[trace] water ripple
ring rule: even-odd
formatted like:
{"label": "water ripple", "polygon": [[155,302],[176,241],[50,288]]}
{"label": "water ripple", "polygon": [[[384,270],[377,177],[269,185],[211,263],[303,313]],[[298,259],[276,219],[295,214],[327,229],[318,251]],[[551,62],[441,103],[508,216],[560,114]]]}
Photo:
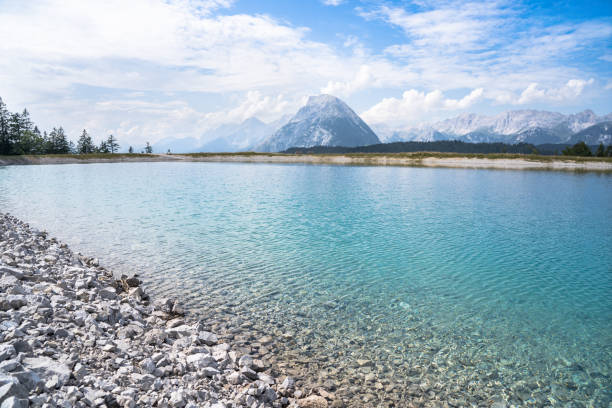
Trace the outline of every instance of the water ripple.
{"label": "water ripple", "polygon": [[[351,406],[404,406],[408,399],[420,403],[439,398],[457,405],[488,405],[496,398],[515,405],[567,405],[569,400],[585,406],[609,406],[612,395],[612,179],[605,175],[480,170],[188,163],[105,164],[0,168],[0,208],[46,229],[79,250],[100,256],[104,264],[120,272],[140,272],[152,294],[179,296],[190,309],[208,317],[215,326],[247,350],[257,350],[287,373],[302,376],[306,384],[334,380],[338,385],[337,395]],[[279,340],[263,347],[257,340],[272,333]],[[374,362],[361,367],[358,360]]]}

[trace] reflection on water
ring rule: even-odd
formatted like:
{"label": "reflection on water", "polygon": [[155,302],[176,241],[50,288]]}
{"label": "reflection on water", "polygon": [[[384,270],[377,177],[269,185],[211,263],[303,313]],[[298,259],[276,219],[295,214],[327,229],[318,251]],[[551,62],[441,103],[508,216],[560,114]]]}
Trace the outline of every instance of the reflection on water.
{"label": "reflection on water", "polygon": [[194,311],[206,315],[213,326],[246,350],[274,362],[280,371],[304,377],[303,386],[321,385],[351,406],[432,406],[437,399],[453,406],[505,404],[519,406],[608,407],[612,401],[612,175],[448,169],[201,163],[127,163],[0,168],[0,211],[10,212],[68,242],[73,248],[99,256],[105,265],[122,272],[138,271],[146,278],[151,292],[178,295]]}

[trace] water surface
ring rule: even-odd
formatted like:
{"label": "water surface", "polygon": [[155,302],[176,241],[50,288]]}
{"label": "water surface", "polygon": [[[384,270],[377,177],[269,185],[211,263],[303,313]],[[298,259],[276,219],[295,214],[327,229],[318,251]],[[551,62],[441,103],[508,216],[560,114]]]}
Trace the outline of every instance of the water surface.
{"label": "water surface", "polygon": [[351,406],[427,406],[437,399],[457,405],[487,406],[500,401],[516,406],[610,407],[612,399],[612,176],[606,174],[425,168],[327,166],[222,163],[117,163],[106,164],[0,167],[0,211],[8,212],[48,231],[81,252],[99,256],[104,265],[122,273],[137,271],[146,277],[150,291],[178,296],[193,310],[210,318],[213,326],[245,349],[275,363],[282,372],[304,377],[303,386],[323,384]]}

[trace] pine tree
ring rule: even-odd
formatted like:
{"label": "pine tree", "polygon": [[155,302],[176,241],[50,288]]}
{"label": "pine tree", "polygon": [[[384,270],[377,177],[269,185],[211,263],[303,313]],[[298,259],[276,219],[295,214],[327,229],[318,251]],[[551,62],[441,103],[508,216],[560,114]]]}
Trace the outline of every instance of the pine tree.
{"label": "pine tree", "polygon": [[25,107],[20,117],[21,127],[23,131],[32,131],[33,129],[33,124],[30,118],[30,114]]}
{"label": "pine tree", "polygon": [[111,134],[108,138],[106,142],[107,146],[107,149],[111,152],[109,153],[114,154],[119,148],[119,144],[117,143],[117,139]]}
{"label": "pine tree", "polygon": [[568,147],[562,151],[563,156],[564,155],[573,156],[592,156],[592,152],[591,151],[584,141],[580,141],[573,146],[572,147]]}
{"label": "pine tree", "polygon": [[153,151],[152,146],[148,143],[150,142],[146,142],[145,151],[146,154],[151,154]]}
{"label": "pine tree", "polygon": [[46,147],[46,153],[53,154],[67,154],[71,152],[71,147],[66,135],[61,125],[58,129],[54,127],[45,143]]}
{"label": "pine tree", "polygon": [[8,154],[22,154],[19,144],[22,134],[22,123],[21,116],[17,113],[12,113],[9,117],[8,128],[8,137],[9,149]]}
{"label": "pine tree", "polygon": [[78,154],[89,154],[94,153],[95,147],[91,137],[84,128],[82,133],[78,140],[76,150]]}
{"label": "pine tree", "polygon": [[56,152],[55,148],[56,146],[57,132],[57,128],[53,128],[46,138],[45,143],[45,153],[50,154],[55,154]]}
{"label": "pine tree", "polygon": [[58,154],[67,154],[71,152],[71,147],[66,135],[65,134],[63,128],[60,126],[57,130],[55,149]]}
{"label": "pine tree", "polygon": [[605,152],[605,157],[612,157],[612,145],[608,145]]}
{"label": "pine tree", "polygon": [[7,155],[11,153],[11,147],[9,135],[9,118],[10,114],[5,105],[1,97],[0,99],[0,155]]}
{"label": "pine tree", "polygon": [[34,128],[32,131],[33,139],[33,143],[32,147],[31,154],[44,154],[45,152],[45,141],[43,135],[41,135],[40,131],[37,126],[34,126]]}
{"label": "pine tree", "polygon": [[129,146],[128,153],[133,154],[134,152],[133,147],[131,146]]}
{"label": "pine tree", "polygon": [[595,154],[595,156],[600,157],[604,157],[605,153],[604,147],[603,143],[600,143]]}
{"label": "pine tree", "polygon": [[100,153],[109,153],[109,149],[106,141],[102,141],[99,146],[98,151]]}
{"label": "pine tree", "polygon": [[43,132],[42,141],[42,152],[43,154],[47,154],[51,153],[51,151],[52,143],[50,139],[50,135],[45,131]]}

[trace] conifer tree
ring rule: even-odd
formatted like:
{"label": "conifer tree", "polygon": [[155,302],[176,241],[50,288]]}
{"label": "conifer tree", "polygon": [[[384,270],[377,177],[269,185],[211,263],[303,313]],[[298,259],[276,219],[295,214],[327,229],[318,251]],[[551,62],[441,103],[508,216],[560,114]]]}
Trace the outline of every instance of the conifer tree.
{"label": "conifer tree", "polygon": [[53,128],[49,133],[45,141],[45,152],[48,154],[54,154],[56,153],[55,149],[57,136],[57,129]]}
{"label": "conifer tree", "polygon": [[107,149],[111,152],[109,153],[114,154],[119,148],[119,144],[117,143],[117,139],[111,134],[108,138],[106,142],[107,146]]}
{"label": "conifer tree", "polygon": [[102,141],[99,146],[98,151],[100,153],[109,153],[109,149],[106,141]]}
{"label": "conifer tree", "polygon": [[604,147],[603,143],[600,143],[595,154],[595,156],[600,157],[604,157],[605,153]]}
{"label": "conifer tree", "polygon": [[22,123],[21,116],[17,113],[12,113],[9,117],[8,128],[8,139],[9,149],[8,154],[20,154],[20,150],[18,145],[23,131],[22,127]]}
{"label": "conifer tree", "polygon": [[145,151],[146,154],[151,154],[153,151],[152,147],[149,142],[146,142]]}
{"label": "conifer tree", "polygon": [[11,153],[11,145],[9,135],[9,118],[10,114],[5,105],[2,99],[0,97],[0,155],[7,155]]}
{"label": "conifer tree", "polygon": [[37,126],[34,126],[34,128],[32,131],[32,138],[33,140],[31,154],[44,154],[45,152],[45,143],[44,138]]}
{"label": "conifer tree", "polygon": [[584,141],[581,141],[570,147],[565,148],[562,152],[563,155],[574,156],[592,156],[592,153],[589,148]]}
{"label": "conifer tree", "polygon": [[129,146],[128,153],[133,154],[134,152],[133,147],[131,146]]}
{"label": "conifer tree", "polygon": [[42,140],[42,150],[43,154],[47,154],[50,153],[50,149],[51,143],[49,133],[48,135],[47,131],[43,131]]}
{"label": "conifer tree", "polygon": [[71,147],[66,135],[62,127],[60,126],[57,130],[55,149],[57,154],[66,154],[71,152]]}
{"label": "conifer tree", "polygon": [[77,145],[77,149],[76,149],[78,154],[90,154],[94,152],[95,148],[91,136],[87,133],[86,129],[83,129],[82,133],[78,140]]}

